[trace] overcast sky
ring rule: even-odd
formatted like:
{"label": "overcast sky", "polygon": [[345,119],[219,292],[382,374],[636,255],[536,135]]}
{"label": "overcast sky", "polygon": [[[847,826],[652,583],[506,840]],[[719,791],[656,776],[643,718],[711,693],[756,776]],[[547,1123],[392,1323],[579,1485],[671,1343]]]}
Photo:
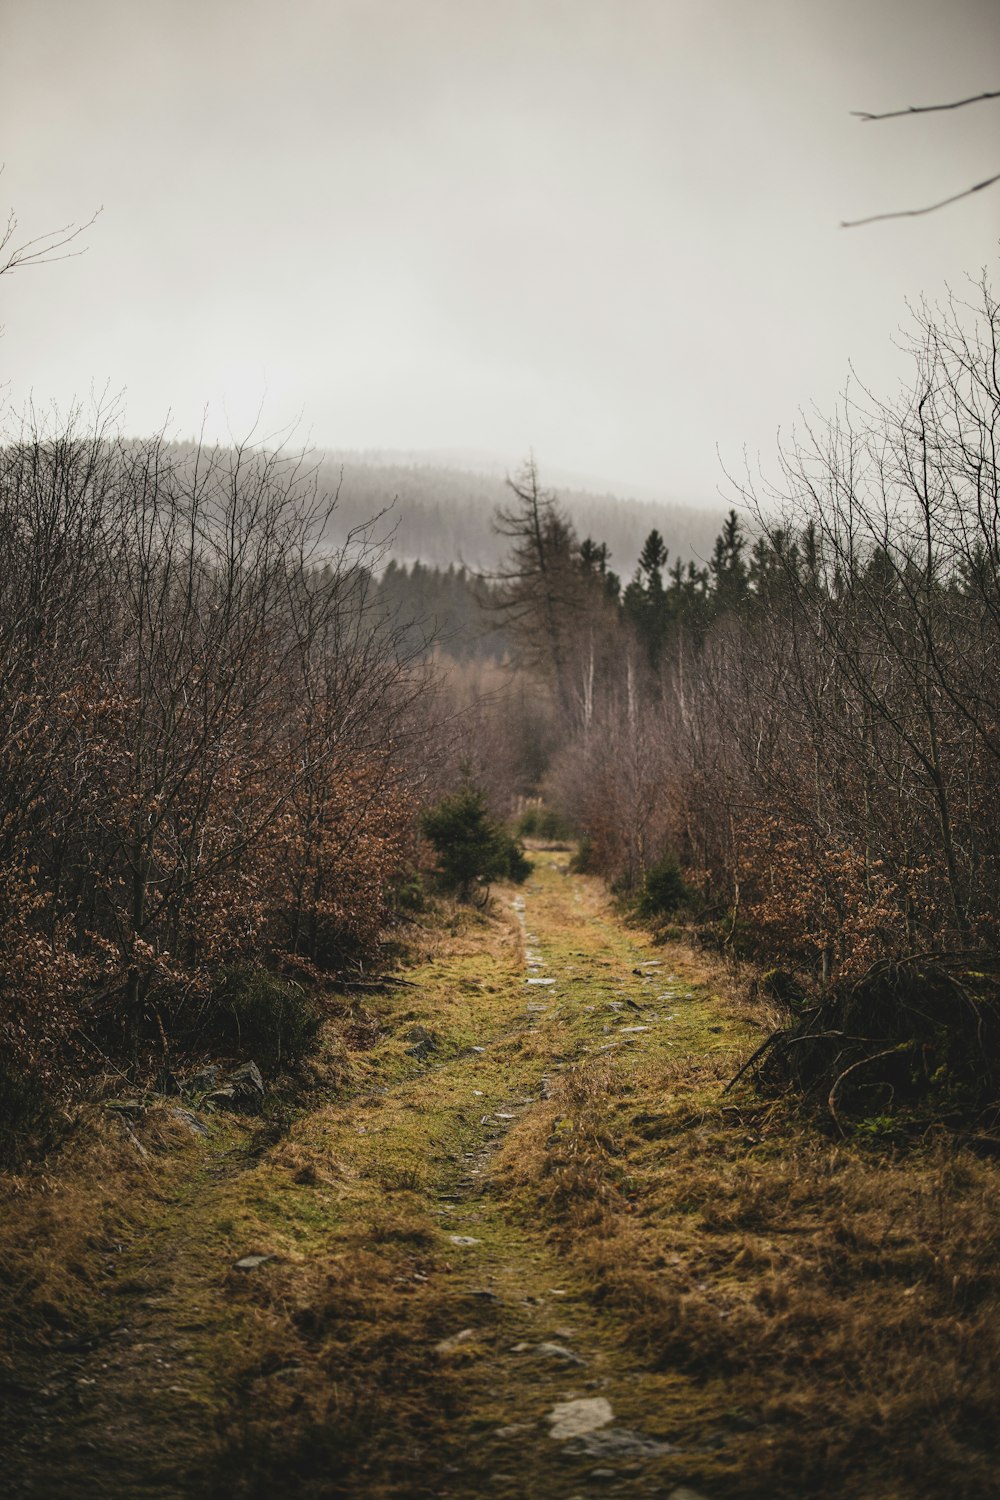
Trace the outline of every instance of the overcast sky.
{"label": "overcast sky", "polygon": [[852,362],[872,387],[890,394],[904,366],[890,339],[907,320],[905,301],[998,262],[1000,186],[931,216],[842,231],[840,219],[931,202],[1000,170],[1000,100],[941,115],[861,125],[848,112],[948,100],[1000,86],[1000,4],[986,0],[530,0],[0,0],[0,200],[16,209],[22,238],[103,209],[82,257],[0,280],[0,371],[8,403],[66,404],[96,387],[124,391],[129,430],[195,431],[246,433],[262,403],[266,430],[299,420],[299,437],[335,449],[474,450],[513,464],[532,446],[542,466],[677,500],[713,502],[721,479],[719,460],[773,451],[776,432],[812,401],[829,410]]}

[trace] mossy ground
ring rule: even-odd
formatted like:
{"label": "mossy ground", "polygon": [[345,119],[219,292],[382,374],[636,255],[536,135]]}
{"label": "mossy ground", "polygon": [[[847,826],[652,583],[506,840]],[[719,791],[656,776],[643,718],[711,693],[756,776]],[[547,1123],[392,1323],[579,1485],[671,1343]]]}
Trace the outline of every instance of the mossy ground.
{"label": "mossy ground", "polygon": [[[617,921],[596,882],[565,874],[566,853],[543,852],[524,893],[501,893],[492,916],[464,912],[399,988],[328,1038],[337,1087],[321,1087],[277,1141],[218,1119],[201,1141],[154,1109],[129,1138],[96,1135],[53,1180],[24,1186],[0,1249],[12,1285],[6,1370],[14,1443],[8,1473],[14,1495],[84,1497],[501,1497],[650,1496],[688,1484],[715,1500],[762,1496],[983,1497],[994,1492],[990,1413],[997,1363],[996,1166],[941,1144],[897,1158],[827,1138],[784,1106],[721,1090],[760,1035],[753,1009],[730,994],[723,975],[680,947],[658,948]],[[550,1439],[546,1415],[558,1401],[601,1395],[622,1429],[668,1446],[657,1452],[580,1452]],[[250,1253],[270,1257],[246,1272],[234,1263]]]}

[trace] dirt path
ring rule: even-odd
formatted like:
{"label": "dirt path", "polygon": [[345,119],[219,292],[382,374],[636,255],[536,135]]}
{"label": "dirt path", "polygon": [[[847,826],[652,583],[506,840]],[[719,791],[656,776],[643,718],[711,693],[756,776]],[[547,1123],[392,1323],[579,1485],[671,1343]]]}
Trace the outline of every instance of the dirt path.
{"label": "dirt path", "polygon": [[14,1492],[19,1495],[170,1497],[203,1494],[271,1495],[280,1478],[300,1495],[550,1496],[589,1493],[654,1494],[690,1477],[691,1462],[673,1451],[699,1435],[699,1402],[677,1377],[638,1371],[586,1282],[504,1175],[507,1163],[539,1155],[530,1126],[540,1112],[560,1140],[561,1122],[550,1117],[562,1076],[618,1054],[715,1042],[689,985],[611,918],[596,884],[566,875],[559,856],[543,854],[523,894],[505,898],[507,925],[476,923],[415,973],[350,1102],[312,1109],[279,1143],[255,1157],[244,1140],[215,1135],[123,1244],[92,1245],[79,1273],[90,1295],[83,1330],[41,1354],[15,1402]]}
{"label": "dirt path", "polygon": [[[498,917],[464,914],[404,987],[378,1003],[366,1050],[332,1054],[324,1064],[341,1085],[313,1091],[309,1109],[271,1141],[216,1117],[204,1137],[158,1110],[137,1126],[126,1208],[91,1213],[89,1234],[60,1240],[58,1192],[44,1217],[25,1218],[28,1253],[12,1303],[47,1334],[7,1381],[6,1491],[18,1500],[234,1500],[419,1497],[566,1500],[601,1495],[728,1499],[853,1495],[871,1500],[943,1494],[943,1475],[961,1474],[965,1500],[991,1493],[986,1376],[967,1351],[985,1348],[990,1268],[983,1232],[997,1187],[992,1165],[869,1161],[753,1102],[724,1099],[721,1084],[755,1040],[744,1014],[712,989],[710,973],[682,949],[657,949],[616,920],[598,883],[567,874],[564,854],[541,852],[524,892],[498,897]],[[927,1364],[891,1352],[926,1348]]]}

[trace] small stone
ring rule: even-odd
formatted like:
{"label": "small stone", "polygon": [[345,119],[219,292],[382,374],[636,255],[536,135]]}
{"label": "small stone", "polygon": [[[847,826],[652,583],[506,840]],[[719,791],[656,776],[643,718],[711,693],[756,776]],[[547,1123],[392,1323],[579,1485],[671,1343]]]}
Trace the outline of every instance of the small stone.
{"label": "small stone", "polygon": [[207,1097],[205,1101],[247,1113],[258,1113],[262,1106],[265,1090],[263,1078],[256,1063],[250,1060],[236,1069],[221,1087],[214,1089]]}
{"label": "small stone", "polygon": [[434,1347],[435,1353],[446,1356],[454,1352],[475,1338],[475,1329],[468,1328],[438,1342]]}
{"label": "small stone", "polygon": [[686,1486],[677,1486],[668,1493],[667,1500],[706,1500],[703,1495]]}
{"label": "small stone", "polygon": [[524,1423],[513,1423],[506,1426],[495,1429],[494,1436],[500,1438],[511,1437],[519,1435],[532,1430],[532,1424]]}
{"label": "small stone", "polygon": [[234,1263],[234,1269],[242,1271],[249,1271],[254,1270],[275,1257],[270,1254],[251,1254],[241,1258],[241,1259]]}
{"label": "small stone", "polygon": [[480,1244],[482,1241],[472,1236],[453,1234],[448,1237],[453,1245],[465,1247]]}
{"label": "small stone", "polygon": [[607,1399],[603,1397],[583,1398],[557,1403],[547,1415],[547,1419],[550,1424],[550,1437],[556,1441],[565,1441],[583,1436],[607,1425],[613,1421],[613,1411]]}
{"label": "small stone", "polygon": [[264,1092],[264,1082],[258,1066],[254,1061],[248,1061],[240,1066],[232,1073],[227,1081],[227,1085],[234,1090],[238,1099],[247,1098],[262,1099]]}
{"label": "small stone", "polygon": [[579,1356],[559,1343],[553,1342],[542,1342],[537,1347],[537,1352],[542,1356],[558,1360],[569,1364],[582,1365],[586,1362]]}
{"label": "small stone", "polygon": [[572,1441],[570,1446],[572,1452],[596,1459],[644,1459],[675,1451],[671,1444],[646,1437],[642,1434],[625,1428],[612,1428],[605,1430],[581,1434]]}
{"label": "small stone", "polygon": [[188,1128],[193,1135],[204,1136],[208,1134],[208,1128],[205,1123],[190,1111],[182,1108],[173,1108],[168,1111],[171,1117]]}
{"label": "small stone", "polygon": [[530,986],[552,986],[555,982],[554,978],[545,977],[530,977],[524,982]]}
{"label": "small stone", "polygon": [[218,1085],[219,1077],[219,1068],[215,1065],[208,1065],[194,1072],[187,1080],[184,1086],[184,1092],[193,1093],[204,1093],[213,1089]]}

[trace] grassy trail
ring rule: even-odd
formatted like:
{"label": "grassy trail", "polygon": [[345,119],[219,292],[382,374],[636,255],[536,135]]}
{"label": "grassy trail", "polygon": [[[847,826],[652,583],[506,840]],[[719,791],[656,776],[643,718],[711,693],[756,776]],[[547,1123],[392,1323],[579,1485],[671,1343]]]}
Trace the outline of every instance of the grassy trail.
{"label": "grassy trail", "polygon": [[[708,972],[682,950],[655,949],[613,917],[598,883],[565,873],[565,855],[541,851],[524,893],[498,897],[499,917],[468,916],[382,1009],[377,1030],[332,1103],[317,1089],[309,1108],[273,1143],[216,1123],[204,1141],[172,1134],[159,1154],[149,1125],[128,1218],[106,1216],[75,1253],[71,1291],[37,1272],[30,1296],[64,1303],[65,1337],[50,1336],[13,1381],[9,1476],[13,1496],[177,1500],[183,1497],[464,1497],[682,1496],[692,1490],[716,1500],[792,1495],[918,1496],[927,1467],[915,1449],[912,1475],[893,1463],[885,1419],[859,1442],[846,1393],[862,1399],[882,1369],[820,1372],[825,1307],[809,1304],[815,1375],[775,1379],[775,1366],[796,1334],[796,1288],[814,1284],[833,1212],[816,1184],[827,1170],[821,1144],[813,1178],[785,1160],[789,1141],[768,1135],[766,1110],[721,1102],[720,1086],[754,1038],[745,1014],[713,992]],[[864,1484],[845,1480],[868,1442],[874,1456]],[[979,1178],[967,1188],[970,1206],[993,1187]],[[831,1402],[840,1402],[841,1433],[831,1432]],[[979,1496],[973,1477],[957,1494]]]}

